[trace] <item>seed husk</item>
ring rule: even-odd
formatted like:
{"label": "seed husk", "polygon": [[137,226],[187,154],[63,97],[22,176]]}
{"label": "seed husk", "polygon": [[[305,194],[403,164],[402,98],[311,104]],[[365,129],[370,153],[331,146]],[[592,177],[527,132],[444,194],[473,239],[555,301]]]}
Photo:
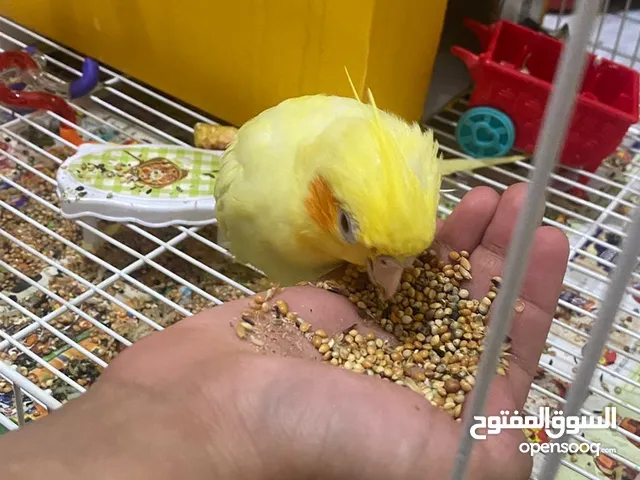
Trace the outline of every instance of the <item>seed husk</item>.
{"label": "seed husk", "polygon": [[247,323],[252,326],[255,326],[255,323],[253,319],[252,320],[252,316],[251,312],[244,312],[241,317],[243,321]]}
{"label": "seed husk", "polygon": [[461,267],[468,271],[471,271],[471,265],[468,259],[464,257],[461,257],[459,261]]}
{"label": "seed husk", "polygon": [[235,331],[238,337],[242,339],[244,339],[246,336],[246,331],[242,324],[240,323],[238,323],[235,328]]}
{"label": "seed husk", "polygon": [[300,331],[303,333],[304,333],[308,332],[311,328],[311,324],[307,323],[308,322],[303,322],[299,327]]}

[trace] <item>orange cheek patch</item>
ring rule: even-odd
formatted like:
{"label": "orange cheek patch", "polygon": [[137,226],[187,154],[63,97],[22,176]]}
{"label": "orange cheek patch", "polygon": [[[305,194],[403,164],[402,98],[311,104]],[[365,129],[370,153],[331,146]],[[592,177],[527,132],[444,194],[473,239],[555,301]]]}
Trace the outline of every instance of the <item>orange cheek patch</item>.
{"label": "orange cheek patch", "polygon": [[305,207],[309,215],[317,225],[326,231],[330,231],[334,230],[336,225],[338,208],[336,200],[330,188],[324,179],[320,177],[317,177],[309,183],[309,191],[305,199]]}

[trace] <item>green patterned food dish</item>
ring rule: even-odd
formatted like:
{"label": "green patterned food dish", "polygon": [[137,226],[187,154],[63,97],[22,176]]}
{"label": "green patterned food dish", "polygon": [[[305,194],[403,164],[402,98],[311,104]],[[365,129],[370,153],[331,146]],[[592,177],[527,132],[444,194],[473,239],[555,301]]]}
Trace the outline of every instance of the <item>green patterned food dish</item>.
{"label": "green patterned food dish", "polygon": [[62,213],[66,218],[95,217],[104,220],[122,222],[133,222],[152,227],[161,227],[178,224],[189,225],[202,225],[213,222],[215,202],[213,195],[215,182],[220,166],[220,156],[222,152],[168,145],[143,145],[109,146],[88,144],[81,147],[76,154],[65,161],[58,171],[57,177]]}

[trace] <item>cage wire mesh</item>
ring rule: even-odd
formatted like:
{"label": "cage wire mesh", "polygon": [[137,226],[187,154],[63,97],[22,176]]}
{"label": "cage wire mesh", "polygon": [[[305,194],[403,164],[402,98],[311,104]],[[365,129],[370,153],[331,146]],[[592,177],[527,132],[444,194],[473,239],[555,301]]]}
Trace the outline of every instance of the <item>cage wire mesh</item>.
{"label": "cage wire mesh", "polygon": [[[83,394],[118,353],[141,338],[211,306],[260,291],[267,283],[257,270],[233,262],[230,253],[215,243],[215,226],[148,229],[136,225],[64,220],[60,213],[55,187],[55,170],[76,148],[57,134],[62,117],[50,112],[18,114],[0,105],[0,234],[2,245],[0,263],[0,430],[12,431]],[[529,162],[450,176],[442,184],[452,190],[442,195],[439,213],[444,219],[469,189],[484,184],[501,192],[515,182],[532,181],[531,190],[547,193],[537,200],[544,208],[543,224],[561,228],[570,239],[570,259],[555,317],[523,413],[534,414],[541,405],[557,410],[579,408],[582,415],[598,415],[606,406],[615,405],[619,416],[616,427],[601,433],[583,432],[572,439],[617,449],[600,459],[588,454],[564,455],[555,479],[635,478],[640,472],[640,273],[638,269],[638,197],[640,193],[640,125],[633,125],[618,150],[593,173],[562,166],[552,169],[561,138],[562,114],[548,122],[549,139],[538,146],[535,170]],[[72,103],[79,117],[79,132],[95,142],[192,144],[194,122],[214,120],[109,68],[101,67],[101,86],[88,98]],[[626,0],[621,10],[611,10],[607,0],[601,13],[587,7],[578,18],[570,0],[564,0],[556,14],[547,13],[541,24],[552,32],[569,22],[569,51],[582,52],[585,39],[593,52],[637,69],[640,38],[640,13]],[[80,77],[80,55],[0,16],[0,47],[11,50],[34,44],[46,54],[49,76],[67,81]],[[527,234],[535,225],[536,199],[532,197],[517,238],[513,241],[504,280],[513,282],[509,292],[501,291],[492,322],[504,322],[516,296],[520,265],[515,255],[526,255],[530,246]],[[445,158],[463,157],[454,135],[458,120],[468,107],[469,96],[465,93],[426,122],[435,133]],[[577,79],[571,62],[557,85],[574,93]],[[572,107],[558,95],[548,108],[555,114]],[[570,397],[576,376],[584,379],[584,395]],[[533,477],[555,472],[540,472],[546,456],[535,456]],[[547,441],[543,431],[525,430],[531,442]],[[519,2],[517,11],[525,17],[536,2]],[[460,452],[464,461],[470,445],[467,438]],[[632,272],[630,276],[616,270],[618,263]],[[491,365],[490,344],[482,360]],[[578,181],[580,174],[589,177],[586,186]],[[462,479],[463,467],[455,473]]]}

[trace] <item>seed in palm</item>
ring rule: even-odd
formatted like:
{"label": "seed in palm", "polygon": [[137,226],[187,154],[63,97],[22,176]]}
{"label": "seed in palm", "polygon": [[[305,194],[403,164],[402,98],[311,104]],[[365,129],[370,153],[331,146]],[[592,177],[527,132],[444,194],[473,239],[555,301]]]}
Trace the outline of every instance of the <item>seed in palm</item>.
{"label": "seed in palm", "polygon": [[[381,301],[378,288],[370,283],[364,269],[349,265],[341,279],[336,282],[320,282],[316,286],[344,295],[356,306],[363,317],[375,319],[384,330],[394,335],[400,344],[395,347],[371,333],[364,335],[354,327],[329,339],[324,331],[317,331],[311,338],[312,343],[330,364],[358,373],[376,376],[406,387],[426,398],[431,404],[442,409],[454,419],[459,421],[465,396],[472,391],[484,343],[489,310],[496,297],[502,279],[494,276],[490,292],[480,300],[470,299],[470,292],[462,287],[462,283],[472,279],[472,267],[468,251],[450,252],[447,263],[438,259],[434,251],[427,251],[414,262],[413,266],[405,270],[399,291],[388,301]],[[502,376],[507,375],[510,344],[504,344],[496,373]]]}

